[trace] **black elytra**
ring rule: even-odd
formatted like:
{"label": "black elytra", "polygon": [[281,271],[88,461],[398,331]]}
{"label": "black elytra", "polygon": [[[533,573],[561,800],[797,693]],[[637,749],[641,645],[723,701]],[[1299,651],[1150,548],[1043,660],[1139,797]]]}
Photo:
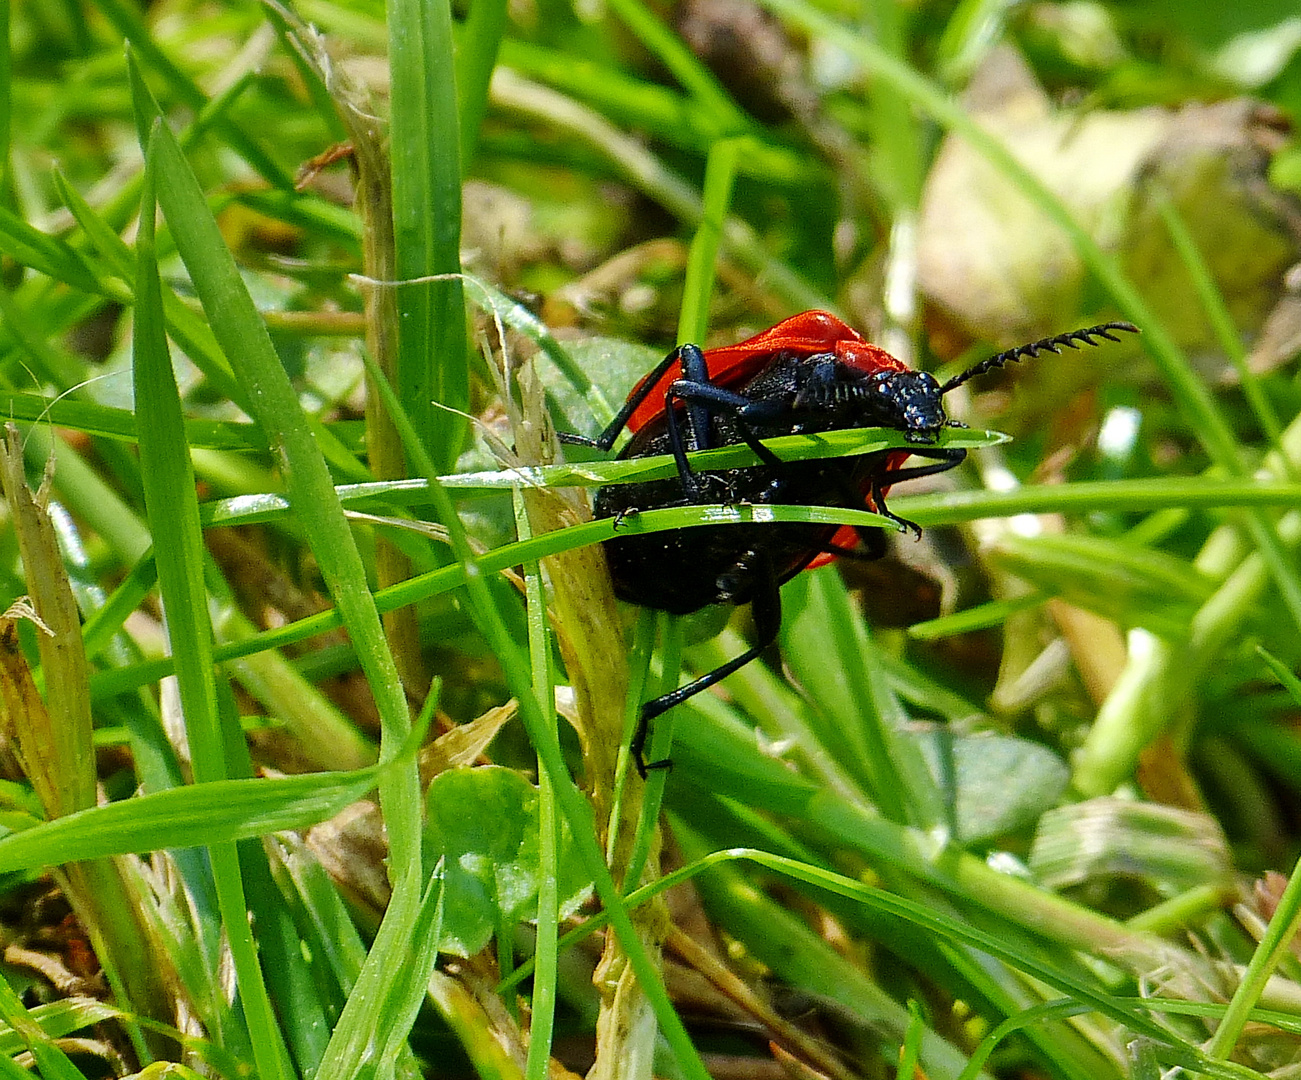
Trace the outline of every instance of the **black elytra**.
{"label": "black elytra", "polygon": [[[639,383],[609,426],[595,439],[561,432],[560,441],[609,451],[625,426],[633,433],[619,458],[673,454],[678,474],[670,479],[604,486],[594,496],[594,516],[621,520],[641,510],[709,504],[800,505],[874,510],[920,536],[918,526],[889,512],[884,498],[893,484],[946,471],[965,460],[966,450],[931,446],[944,428],[963,426],[948,419],[942,397],[972,378],[1027,356],[1119,340],[1110,331],[1139,332],[1130,322],[1110,322],[1051,337],[996,354],[941,384],[931,373],[912,370],[826,312],[804,312],[740,344],[703,351],[692,343],[679,346]],[[631,748],[639,774],[670,765],[668,761],[645,762],[643,754],[651,720],[745,666],[774,642],[781,624],[780,585],[801,571],[836,554],[877,559],[887,550],[883,530],[798,523],[748,523],[705,526],[615,537],[603,544],[617,596],[630,603],[683,615],[716,603],[751,604],[754,644],[740,655],[689,683],[644,703]],[[762,443],[765,439],[794,434],[816,434],[862,427],[882,427],[903,431],[911,447],[832,459],[783,462]],[[755,466],[700,472],[691,469],[686,453],[742,442],[761,460]],[[926,464],[902,468],[909,455],[931,460]]]}

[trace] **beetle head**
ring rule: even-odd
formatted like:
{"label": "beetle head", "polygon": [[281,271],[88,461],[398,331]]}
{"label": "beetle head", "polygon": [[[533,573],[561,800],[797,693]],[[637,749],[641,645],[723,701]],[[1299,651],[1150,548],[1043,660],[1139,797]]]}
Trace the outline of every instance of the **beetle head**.
{"label": "beetle head", "polygon": [[948,421],[942,401],[942,386],[931,373],[923,371],[901,370],[878,372],[869,377],[863,397],[867,403],[871,422],[904,431],[909,442],[933,442]]}

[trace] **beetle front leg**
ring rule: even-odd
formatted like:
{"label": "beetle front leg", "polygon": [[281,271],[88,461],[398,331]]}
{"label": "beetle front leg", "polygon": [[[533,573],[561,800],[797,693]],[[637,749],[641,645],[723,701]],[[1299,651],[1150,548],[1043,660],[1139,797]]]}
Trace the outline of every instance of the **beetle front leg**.
{"label": "beetle front leg", "polygon": [[[727,413],[735,424],[740,438],[764,464],[779,468],[784,462],[763,444],[750,426],[752,421],[759,417],[770,421],[769,412],[779,415],[775,410],[765,409],[761,414],[756,411],[754,402],[742,395],[712,384],[679,380],[671,385],[670,393],[687,404],[688,410],[695,406],[711,414]],[[781,413],[787,411],[782,404]],[[695,449],[706,449],[703,445]]]}
{"label": "beetle front leg", "polygon": [[[568,432],[557,432],[557,440],[564,444],[588,446],[608,452],[636,410],[647,398],[660,380],[674,364],[682,360],[686,362],[684,354],[687,350],[694,350],[704,364],[703,355],[697,346],[687,344],[674,349],[639,382],[608,426],[597,437],[593,438]],[[694,356],[690,359],[694,366]]]}

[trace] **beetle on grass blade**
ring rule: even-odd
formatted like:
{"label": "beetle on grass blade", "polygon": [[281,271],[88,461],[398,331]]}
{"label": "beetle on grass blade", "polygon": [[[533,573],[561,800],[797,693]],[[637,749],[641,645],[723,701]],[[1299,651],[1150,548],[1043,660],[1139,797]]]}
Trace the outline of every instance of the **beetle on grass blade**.
{"label": "beetle on grass blade", "polygon": [[[963,426],[948,419],[941,399],[966,381],[1024,357],[1117,340],[1112,331],[1139,332],[1130,322],[1110,322],[1039,340],[989,357],[943,383],[927,372],[912,370],[829,313],[809,310],[737,344],[704,350],[693,344],[679,346],[637,384],[609,426],[595,439],[561,432],[560,441],[609,451],[625,426],[632,435],[620,459],[672,453],[677,465],[676,478],[601,487],[594,497],[595,516],[622,518],[635,511],[712,503],[786,504],[872,510],[920,536],[919,526],[889,512],[885,499],[893,484],[949,470],[964,461],[966,449],[934,446],[943,428]],[[884,555],[886,544],[882,529],[800,523],[702,526],[612,538],[604,543],[616,594],[627,602],[682,615],[716,603],[751,604],[755,631],[753,647],[692,682],[644,703],[631,749],[640,774],[668,762],[645,763],[643,753],[650,720],[750,663],[776,639],[781,623],[780,585],[799,572],[845,554],[871,559]],[[815,434],[862,427],[881,427],[903,431],[910,447],[841,458],[783,462],[761,440],[792,434]],[[702,472],[692,470],[686,453],[739,443],[747,445],[760,460],[755,466]],[[903,468],[910,455],[930,462]]]}

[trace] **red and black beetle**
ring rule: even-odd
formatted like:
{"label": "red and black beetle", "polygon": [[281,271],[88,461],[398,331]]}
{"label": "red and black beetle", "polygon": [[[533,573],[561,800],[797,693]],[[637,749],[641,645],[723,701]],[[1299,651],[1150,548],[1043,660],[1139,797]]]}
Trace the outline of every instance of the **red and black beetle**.
{"label": "red and black beetle", "polygon": [[[941,384],[930,372],[914,371],[829,313],[809,310],[738,344],[703,350],[691,343],[680,346],[638,383],[610,425],[595,440],[562,432],[561,441],[609,450],[625,426],[633,436],[619,456],[630,458],[672,453],[679,469],[676,478],[602,487],[595,493],[595,516],[619,518],[635,511],[715,502],[868,508],[919,534],[919,527],[889,512],[884,500],[892,484],[952,469],[966,457],[966,450],[931,446],[945,427],[962,426],[947,417],[941,398],[970,379],[1020,358],[1115,338],[1111,330],[1138,331],[1131,323],[1111,322],[1048,338],[994,355]],[[715,603],[751,604],[755,628],[754,646],[687,685],[645,703],[632,748],[640,772],[646,769],[642,754],[650,720],[744,666],[775,641],[781,622],[779,586],[801,571],[840,555],[878,558],[886,548],[882,530],[794,523],[707,526],[612,538],[604,544],[617,596],[628,602],[683,615]],[[862,427],[884,427],[903,431],[911,447],[844,458],[783,462],[761,442],[782,435],[820,433]],[[735,443],[746,443],[761,461],[755,466],[706,472],[692,471],[686,453]],[[929,464],[902,467],[910,456],[932,459]]]}

